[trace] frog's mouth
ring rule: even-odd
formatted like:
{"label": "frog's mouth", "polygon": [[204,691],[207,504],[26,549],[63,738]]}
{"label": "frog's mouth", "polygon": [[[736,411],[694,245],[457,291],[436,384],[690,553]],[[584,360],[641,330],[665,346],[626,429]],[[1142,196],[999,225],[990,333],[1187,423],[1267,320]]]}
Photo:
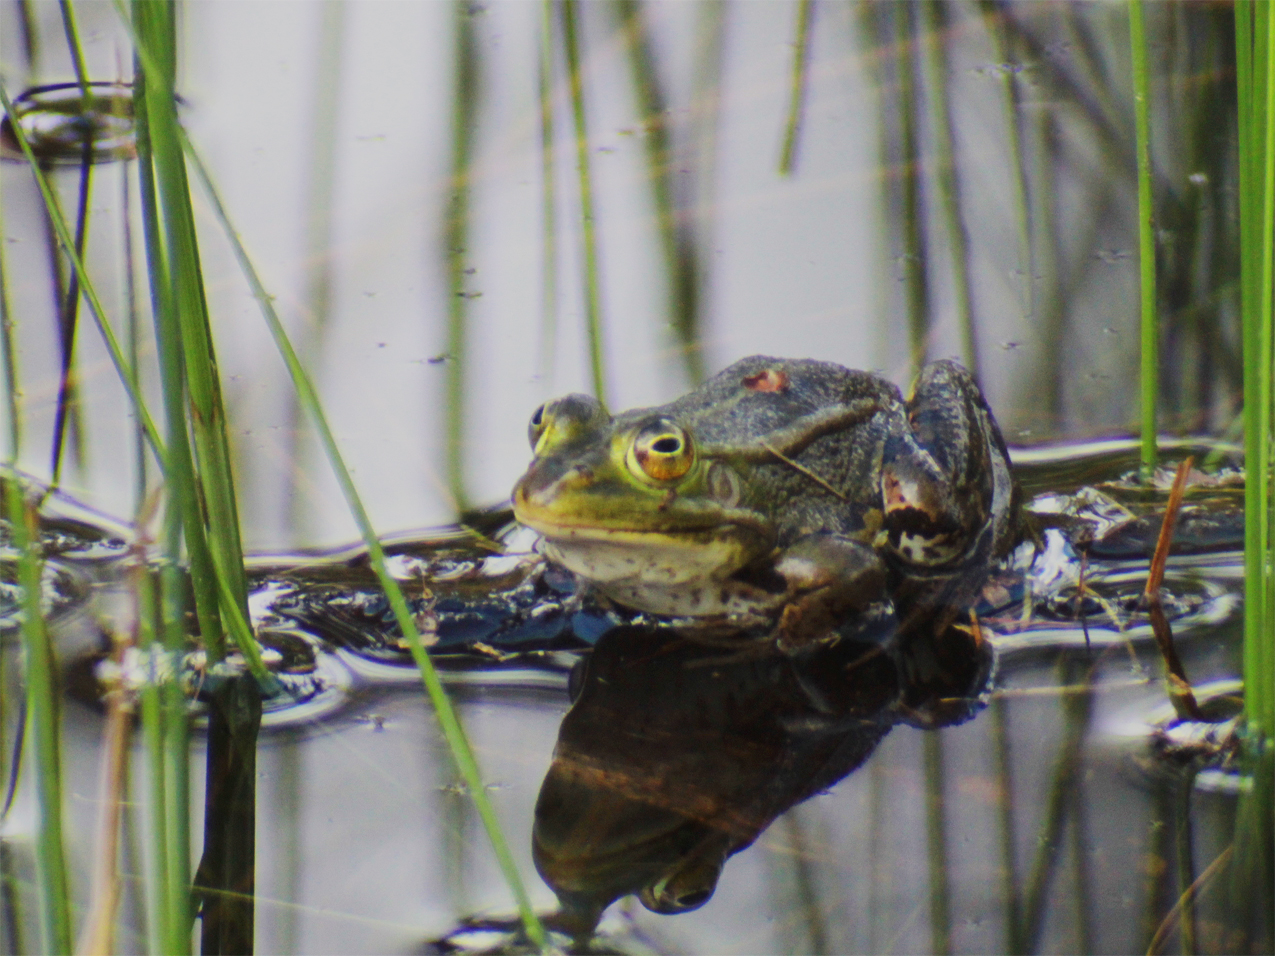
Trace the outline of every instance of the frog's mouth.
{"label": "frog's mouth", "polygon": [[513,510],[518,521],[545,536],[545,555],[579,575],[596,583],[620,582],[664,586],[724,578],[769,551],[773,544],[773,531],[764,517],[748,509],[728,506],[716,501],[699,501],[676,497],[671,490],[663,500],[634,503],[629,488],[612,489],[596,480],[591,469],[578,466],[561,475],[538,471],[533,467],[513,489]]}
{"label": "frog's mouth", "polygon": [[545,556],[583,577],[597,583],[641,581],[645,583],[673,586],[700,580],[725,577],[747,564],[757,554],[760,542],[756,536],[738,524],[720,522],[702,529],[677,529],[606,528],[562,521],[516,508],[515,513],[520,522],[543,535]]}

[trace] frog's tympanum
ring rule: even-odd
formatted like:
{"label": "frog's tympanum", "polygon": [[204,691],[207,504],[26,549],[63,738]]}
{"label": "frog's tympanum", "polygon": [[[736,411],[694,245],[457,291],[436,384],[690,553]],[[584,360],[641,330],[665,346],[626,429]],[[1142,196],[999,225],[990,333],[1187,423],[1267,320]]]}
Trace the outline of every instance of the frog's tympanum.
{"label": "frog's tympanum", "polygon": [[919,642],[886,646],[873,634],[818,645],[797,656],[773,647],[754,653],[731,653],[667,627],[619,627],[605,634],[582,666],[577,697],[561,726],[553,760],[536,804],[533,849],[536,866],[563,904],[555,925],[581,938],[589,935],[605,907],[623,895],[637,894],[647,908],[666,915],[696,909],[713,895],[727,858],[749,846],[784,810],[833,785],[864,762],[895,722],[931,727],[963,722],[980,707],[992,674],[992,651],[973,629],[952,628],[936,640],[926,632],[918,639],[937,652],[939,681],[915,684],[908,675],[917,670],[906,660]]}
{"label": "frog's tympanum", "polygon": [[1004,443],[988,406],[969,373],[952,361],[926,365],[906,402],[894,385],[878,376],[826,362],[755,356],[743,359],[675,402],[610,416],[595,399],[575,393],[543,405],[532,417],[529,434],[536,457],[513,491],[516,518],[544,535],[544,553],[621,606],[658,615],[717,619],[749,627],[781,614],[780,635],[814,637],[876,602],[892,598],[900,607],[933,601],[958,571],[1006,553],[1016,530],[1016,500]]}

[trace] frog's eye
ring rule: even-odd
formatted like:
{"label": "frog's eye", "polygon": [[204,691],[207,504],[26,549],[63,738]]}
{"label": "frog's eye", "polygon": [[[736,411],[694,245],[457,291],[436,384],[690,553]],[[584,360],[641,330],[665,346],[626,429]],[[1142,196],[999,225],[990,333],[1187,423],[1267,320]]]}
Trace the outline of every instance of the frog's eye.
{"label": "frog's eye", "polygon": [[528,425],[528,436],[533,452],[537,455],[545,454],[551,449],[579,439],[585,435],[609,425],[611,419],[598,401],[590,396],[579,394],[571,394],[542,404],[533,414]]}
{"label": "frog's eye", "polygon": [[546,426],[545,416],[546,404],[541,404],[535,411],[530,420],[528,427],[528,434],[529,442],[533,452],[536,450],[540,439],[544,433]]}
{"label": "frog's eye", "polygon": [[678,426],[664,419],[659,419],[643,427],[634,438],[629,453],[630,469],[656,481],[671,481],[686,475],[694,461],[694,450],[690,435]]}
{"label": "frog's eye", "polygon": [[720,864],[702,860],[692,860],[679,870],[640,891],[639,897],[644,906],[653,912],[664,914],[676,914],[696,909],[703,905],[713,896],[722,868]]}

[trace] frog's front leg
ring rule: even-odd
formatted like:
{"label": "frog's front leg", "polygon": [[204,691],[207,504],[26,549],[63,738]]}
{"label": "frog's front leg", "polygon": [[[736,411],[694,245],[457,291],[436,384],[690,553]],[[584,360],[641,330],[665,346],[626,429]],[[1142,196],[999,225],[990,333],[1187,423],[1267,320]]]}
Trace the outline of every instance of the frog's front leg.
{"label": "frog's front leg", "polygon": [[943,567],[965,558],[978,531],[986,525],[994,507],[993,496],[1011,485],[1002,439],[985,401],[970,373],[954,362],[942,361],[925,366],[918,378],[904,414],[900,413],[883,449],[881,488],[887,550],[910,566]]}
{"label": "frog's front leg", "polygon": [[860,542],[835,533],[818,533],[801,537],[783,551],[775,565],[775,571],[786,581],[788,598],[779,620],[776,636],[781,647],[794,649],[831,636],[851,616],[864,611],[887,596],[887,568],[874,550]]}

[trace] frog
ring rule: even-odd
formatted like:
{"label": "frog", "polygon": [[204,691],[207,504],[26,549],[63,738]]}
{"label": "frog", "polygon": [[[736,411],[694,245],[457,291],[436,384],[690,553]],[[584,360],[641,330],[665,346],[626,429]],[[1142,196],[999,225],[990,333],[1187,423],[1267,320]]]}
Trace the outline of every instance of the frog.
{"label": "frog", "polygon": [[516,520],[541,534],[543,554],[615,605],[645,614],[746,627],[778,619],[784,632],[821,633],[898,595],[932,593],[961,570],[1005,555],[1016,541],[1018,497],[1001,431],[974,377],[955,360],[939,360],[922,368],[908,396],[883,376],[826,361],[754,355],[740,360],[669,404],[610,414],[596,398],[576,393],[547,402],[534,412],[527,430],[534,457],[512,492]]}

